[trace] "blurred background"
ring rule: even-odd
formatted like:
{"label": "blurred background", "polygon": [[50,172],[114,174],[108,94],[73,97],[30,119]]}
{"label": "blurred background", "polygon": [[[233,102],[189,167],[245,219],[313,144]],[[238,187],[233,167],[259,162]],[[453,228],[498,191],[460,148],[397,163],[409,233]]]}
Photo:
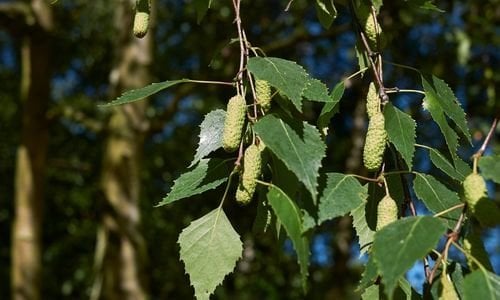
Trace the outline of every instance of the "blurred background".
{"label": "blurred background", "polygon": [[[132,105],[104,109],[97,106],[118,96],[124,91],[154,82],[184,78],[229,81],[235,76],[239,62],[239,47],[230,40],[237,37],[231,1],[215,1],[202,22],[198,25],[194,0],[153,0],[152,26],[146,37],[140,40],[132,37],[133,1],[117,0],[0,1],[0,298],[33,299],[193,299],[193,290],[179,258],[178,235],[190,222],[211,210],[218,204],[221,191],[217,190],[167,206],[153,208],[168,192],[173,182],[190,164],[198,142],[199,126],[205,114],[216,108],[222,108],[235,91],[232,87],[188,84],[180,85]],[[424,1],[386,1],[378,18],[388,40],[383,59],[417,68],[440,77],[449,84],[466,111],[474,145],[460,148],[460,154],[468,163],[470,156],[481,144],[494,118],[500,116],[498,89],[500,85],[500,3],[496,0],[438,1],[433,2],[443,13],[418,8]],[[289,241],[277,241],[273,235],[251,233],[256,210],[256,202],[243,208],[233,203],[226,203],[225,211],[244,242],[245,251],[235,270],[216,291],[213,299],[358,299],[354,291],[359,280],[363,262],[349,216],[323,224],[311,239],[310,289],[308,295],[302,295],[298,267]],[[358,62],[354,49],[356,36],[348,8],[337,4],[338,16],[330,30],[324,30],[317,21],[313,1],[294,0],[288,12],[286,0],[255,0],[242,2],[242,20],[250,42],[269,55],[296,61],[331,88],[358,69]],[[324,170],[366,174],[360,163],[366,124],[363,97],[369,78],[345,81],[347,89],[340,106],[340,113],[332,119]],[[394,104],[414,117],[417,122],[418,143],[444,150],[444,140],[437,126],[421,106],[422,96],[407,94],[390,94]],[[421,90],[418,73],[386,63],[384,69],[386,86]],[[496,273],[500,272],[500,228],[495,228],[482,233]],[[443,173],[433,167],[425,150],[416,148],[415,169],[433,174],[443,182],[448,183]],[[408,274],[409,281],[419,292],[424,279],[421,266],[417,264]],[[322,109],[317,103],[305,103],[305,118],[313,121]],[[498,128],[486,154],[500,153]],[[489,183],[490,197],[500,202],[498,186]],[[451,258],[462,259],[455,251]],[[416,200],[421,214],[426,212]]]}

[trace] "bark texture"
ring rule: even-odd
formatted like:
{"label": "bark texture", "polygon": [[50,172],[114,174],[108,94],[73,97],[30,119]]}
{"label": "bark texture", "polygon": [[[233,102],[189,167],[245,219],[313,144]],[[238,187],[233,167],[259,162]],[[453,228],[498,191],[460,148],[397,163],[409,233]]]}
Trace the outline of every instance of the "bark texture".
{"label": "bark texture", "polygon": [[[145,134],[149,126],[145,114],[147,102],[144,100],[114,108],[107,124],[107,137],[103,155],[102,176],[102,188],[104,196],[103,214],[97,235],[96,255],[95,260],[96,274],[91,299],[148,299],[148,291],[146,274],[147,256],[146,244],[140,230],[140,178],[142,155]],[[134,18],[133,1],[116,1],[115,29],[118,41],[115,47],[115,64],[110,74],[111,100],[127,90],[142,87],[150,83],[150,68],[153,54],[152,35],[150,31],[142,40],[132,36],[132,22]]]}
{"label": "bark texture", "polygon": [[50,79],[51,75],[50,62],[51,44],[50,33],[52,29],[52,14],[48,2],[41,0],[34,0],[27,4],[18,6],[26,8],[20,16],[25,20],[31,20],[29,24],[21,22],[23,29],[17,28],[16,32],[22,32],[21,41],[21,83],[22,123],[20,143],[17,152],[15,182],[14,218],[12,230],[12,236],[11,255],[12,259],[11,276],[12,299],[25,299],[36,300],[40,299],[41,277],[41,239],[44,175],[48,142],[48,122],[46,114],[50,95]]}

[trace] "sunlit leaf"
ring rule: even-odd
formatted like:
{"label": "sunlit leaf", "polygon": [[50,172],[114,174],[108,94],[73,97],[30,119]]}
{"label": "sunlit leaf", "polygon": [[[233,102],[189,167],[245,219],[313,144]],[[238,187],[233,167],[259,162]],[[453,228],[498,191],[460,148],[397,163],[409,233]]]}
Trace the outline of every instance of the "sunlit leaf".
{"label": "sunlit leaf", "polygon": [[190,167],[197,163],[201,159],[208,155],[210,153],[222,147],[222,137],[226,113],[224,110],[218,109],[207,113],[204,119],[200,126],[200,131],[198,147],[196,151],[195,155]]}
{"label": "sunlit leaf", "polygon": [[227,274],[231,273],[236,265],[237,260],[241,257],[243,249],[243,245],[238,234],[233,228],[226,216],[222,208],[217,208],[201,218],[194,221],[186,228],[182,232],[179,237],[178,242],[180,246],[180,258],[184,262],[186,271],[189,275],[191,284],[195,290],[195,295],[197,299],[208,299]]}

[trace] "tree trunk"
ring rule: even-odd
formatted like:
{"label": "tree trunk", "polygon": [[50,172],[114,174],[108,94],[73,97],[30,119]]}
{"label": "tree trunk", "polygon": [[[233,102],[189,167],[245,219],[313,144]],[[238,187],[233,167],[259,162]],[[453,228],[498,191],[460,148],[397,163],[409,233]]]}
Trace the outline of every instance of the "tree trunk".
{"label": "tree trunk", "polygon": [[11,253],[12,261],[11,271],[12,299],[40,299],[41,275],[41,241],[42,207],[45,163],[48,144],[48,122],[46,114],[49,101],[51,72],[49,59],[50,55],[50,32],[52,28],[52,16],[50,8],[44,0],[32,0],[31,9],[36,21],[27,34],[22,37],[21,56],[22,69],[21,76],[22,125],[20,143],[17,153],[16,161],[14,218],[13,225]]}
{"label": "tree trunk", "polygon": [[[146,299],[148,294],[146,273],[147,255],[146,245],[140,230],[140,210],[139,206],[140,188],[140,174],[144,136],[148,126],[145,114],[147,102],[144,100],[114,108],[107,125],[107,138],[103,157],[102,178],[102,187],[104,195],[104,201],[101,224],[98,230],[95,261],[96,273],[91,299]],[[116,1],[116,30],[118,40],[115,49],[116,64],[110,74],[111,98],[118,96],[126,90],[142,87],[150,83],[150,68],[153,53],[152,36],[151,32],[140,40],[132,36],[132,23],[134,15],[132,1]]]}

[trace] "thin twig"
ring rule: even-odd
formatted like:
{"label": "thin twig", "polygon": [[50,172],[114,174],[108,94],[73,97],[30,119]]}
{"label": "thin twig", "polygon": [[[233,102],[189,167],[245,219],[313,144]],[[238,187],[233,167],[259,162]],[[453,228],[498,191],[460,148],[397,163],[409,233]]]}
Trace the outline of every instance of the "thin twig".
{"label": "thin twig", "polygon": [[485,139],[482,145],[478,151],[472,156],[473,160],[473,173],[477,173],[477,164],[479,159],[483,154],[493,135],[494,131],[496,128],[498,122],[498,118],[495,118]]}

